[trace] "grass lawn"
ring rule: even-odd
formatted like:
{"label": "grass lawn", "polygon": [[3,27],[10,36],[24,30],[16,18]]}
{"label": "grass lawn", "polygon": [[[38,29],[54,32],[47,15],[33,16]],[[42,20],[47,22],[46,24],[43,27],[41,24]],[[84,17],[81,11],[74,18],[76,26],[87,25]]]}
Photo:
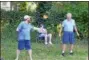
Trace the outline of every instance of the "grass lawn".
{"label": "grass lawn", "polygon": [[[53,46],[47,45],[49,46],[46,46],[42,43],[38,43],[32,42],[33,57],[33,60],[86,60],[86,58],[88,55],[88,46],[87,42],[83,43],[85,42],[79,41],[75,44],[74,54],[75,55],[71,56],[69,54],[68,48],[66,52],[66,57],[62,57],[61,54],[61,42],[60,41],[56,42],[58,43],[54,42]],[[1,57],[5,59],[3,60],[14,60],[16,56],[17,42],[16,40],[10,39],[8,40],[1,40]],[[28,56],[27,52],[23,50],[20,55],[20,59],[18,60],[28,60]]]}

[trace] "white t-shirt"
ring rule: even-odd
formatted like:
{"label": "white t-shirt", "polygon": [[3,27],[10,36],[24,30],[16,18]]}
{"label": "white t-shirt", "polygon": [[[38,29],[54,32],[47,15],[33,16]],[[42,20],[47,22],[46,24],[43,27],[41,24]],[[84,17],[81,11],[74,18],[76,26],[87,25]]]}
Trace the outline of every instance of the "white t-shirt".
{"label": "white t-shirt", "polygon": [[38,32],[42,34],[39,35],[39,37],[43,37],[47,34],[47,30],[44,28],[39,28]]}
{"label": "white t-shirt", "polygon": [[43,34],[47,33],[47,30],[44,28],[39,28],[38,32]]}
{"label": "white t-shirt", "polygon": [[69,20],[65,19],[62,24],[62,26],[64,29],[64,31],[73,32],[74,28],[75,25],[76,27],[75,20],[73,19]]}

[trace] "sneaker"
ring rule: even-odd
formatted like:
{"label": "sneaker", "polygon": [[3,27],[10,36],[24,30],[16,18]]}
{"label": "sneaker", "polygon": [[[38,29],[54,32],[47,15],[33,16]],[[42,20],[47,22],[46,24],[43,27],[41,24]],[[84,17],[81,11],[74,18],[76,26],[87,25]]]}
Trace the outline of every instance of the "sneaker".
{"label": "sneaker", "polygon": [[48,43],[52,45],[52,42],[50,42]]}
{"label": "sneaker", "polygon": [[29,59],[32,60],[32,58]]}
{"label": "sneaker", "polygon": [[19,59],[14,59],[17,60]]}
{"label": "sneaker", "polygon": [[73,53],[73,52],[69,54],[71,55],[75,54]]}
{"label": "sneaker", "polygon": [[45,45],[49,44],[45,42]]}
{"label": "sneaker", "polygon": [[62,53],[62,56],[65,56],[65,53]]}

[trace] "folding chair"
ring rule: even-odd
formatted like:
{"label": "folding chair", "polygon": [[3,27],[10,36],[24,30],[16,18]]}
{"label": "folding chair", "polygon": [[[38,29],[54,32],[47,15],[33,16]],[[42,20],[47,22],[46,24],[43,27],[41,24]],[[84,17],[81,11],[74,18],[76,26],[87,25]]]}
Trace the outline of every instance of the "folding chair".
{"label": "folding chair", "polygon": [[45,39],[45,37],[39,37],[40,33],[37,33],[36,39],[36,43],[39,41],[43,42]]}

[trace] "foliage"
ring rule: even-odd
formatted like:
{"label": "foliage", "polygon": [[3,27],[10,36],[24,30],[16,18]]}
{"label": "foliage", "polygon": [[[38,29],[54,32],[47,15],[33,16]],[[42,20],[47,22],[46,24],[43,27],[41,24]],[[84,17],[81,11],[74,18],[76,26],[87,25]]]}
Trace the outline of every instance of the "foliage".
{"label": "foliage", "polygon": [[27,3],[25,2],[20,2],[19,9],[19,11],[27,11],[27,7],[26,9]]}
{"label": "foliage", "polygon": [[[58,24],[66,18],[66,13],[70,12],[71,13],[73,14],[73,19],[75,19],[76,23],[77,27],[78,25],[78,31],[80,32],[80,36],[82,33],[83,37],[88,37],[88,34],[85,32],[88,32],[88,2],[53,2],[52,4],[52,8],[48,11],[48,15],[49,17],[46,21],[46,23],[50,23],[48,24],[55,26],[53,27],[50,26],[51,29],[49,30],[52,30],[52,27],[55,32],[57,31],[54,29],[57,25]],[[86,26],[86,27],[85,28],[85,26]]]}
{"label": "foliage", "polygon": [[[38,3],[37,7],[38,6],[36,10],[36,12],[24,11],[26,10],[25,7],[23,7],[23,5],[26,6],[26,4],[25,4],[26,2],[22,2],[21,4],[23,8],[22,10],[23,11],[7,11],[1,10],[1,21],[3,21],[3,24],[7,24],[9,25],[9,29],[10,29],[14,30],[20,22],[22,19],[23,21],[23,17],[24,15],[28,15],[32,16],[32,20],[34,25],[37,26],[38,26],[38,22],[43,23],[44,23],[49,32],[53,33],[54,36],[54,34],[57,35],[57,28],[56,28],[59,23],[63,21],[66,17],[66,13],[69,12],[71,12],[73,15],[73,19],[75,19],[76,23],[77,26],[80,33],[81,37],[86,37],[84,38],[88,37],[88,32],[87,34],[88,30],[88,2],[36,2]],[[43,19],[43,17],[41,17],[45,14],[48,15],[48,19]]]}
{"label": "foliage", "polygon": [[36,16],[38,24],[40,23],[44,23],[43,15],[46,14],[47,11],[51,8],[52,4],[52,2],[38,2],[38,6],[36,10],[37,12],[36,11]]}
{"label": "foliage", "polygon": [[38,4],[37,11],[41,13],[44,13],[50,9],[52,4],[51,2],[38,2]]}

